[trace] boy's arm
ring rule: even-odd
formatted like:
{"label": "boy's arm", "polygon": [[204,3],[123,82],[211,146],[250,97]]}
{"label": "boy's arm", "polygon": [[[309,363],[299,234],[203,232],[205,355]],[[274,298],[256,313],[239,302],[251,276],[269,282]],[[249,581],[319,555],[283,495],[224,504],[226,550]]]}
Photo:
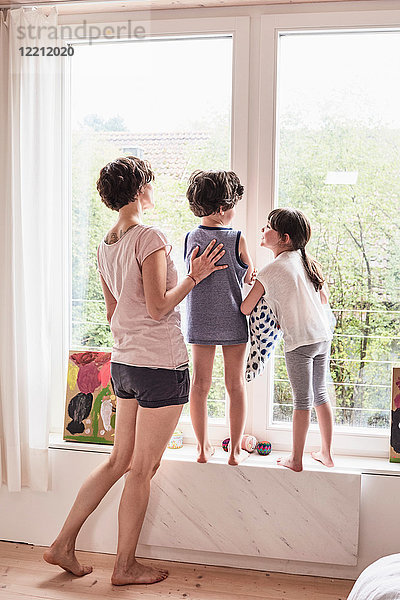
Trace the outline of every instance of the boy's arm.
{"label": "boy's arm", "polygon": [[250,255],[245,237],[241,234],[239,241],[239,255],[242,262],[248,265],[248,268],[244,279],[244,283],[251,284],[253,283],[256,275],[256,273],[252,259]]}
{"label": "boy's arm", "polygon": [[246,315],[250,314],[264,293],[264,288],[260,281],[256,280],[251,290],[247,296],[241,304],[241,312]]}

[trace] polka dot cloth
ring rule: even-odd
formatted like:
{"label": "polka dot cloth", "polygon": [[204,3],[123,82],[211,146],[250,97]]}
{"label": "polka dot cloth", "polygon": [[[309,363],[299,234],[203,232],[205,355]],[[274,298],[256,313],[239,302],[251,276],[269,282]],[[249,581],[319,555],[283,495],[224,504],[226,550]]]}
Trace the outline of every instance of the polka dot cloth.
{"label": "polka dot cloth", "polygon": [[246,369],[246,380],[251,381],[258,375],[262,374],[264,370],[266,361],[269,359],[276,346],[282,337],[282,333],[273,313],[267,304],[263,295],[251,313],[249,319],[250,341],[250,349]]}

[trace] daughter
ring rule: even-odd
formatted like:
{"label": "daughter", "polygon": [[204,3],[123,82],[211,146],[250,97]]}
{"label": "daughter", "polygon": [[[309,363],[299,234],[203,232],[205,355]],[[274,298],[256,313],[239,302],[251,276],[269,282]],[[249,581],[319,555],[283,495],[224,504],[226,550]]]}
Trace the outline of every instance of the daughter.
{"label": "daughter", "polygon": [[331,451],[333,424],[332,411],[326,387],[326,378],[329,365],[330,349],[332,335],[323,304],[327,303],[327,293],[323,287],[324,279],[319,264],[307,254],[305,247],[311,236],[311,229],[309,220],[301,211],[289,208],[274,209],[269,215],[267,225],[263,227],[261,245],[272,250],[275,259],[260,271],[253,288],[241,305],[242,313],[249,315],[263,294],[278,321],[283,332],[287,370],[292,389],[294,405],[293,418],[293,447],[291,455],[287,458],[278,458],[278,464],[298,472],[303,470],[302,460],[306,438],[309,426],[311,408],[314,403],[321,434],[321,451],[312,453],[313,458],[329,467],[333,466]]}
{"label": "daughter", "polygon": [[222,261],[230,267],[218,273],[220,280],[211,274],[208,281],[197,282],[187,299],[187,330],[188,342],[192,344],[193,360],[193,375],[190,393],[190,414],[198,444],[198,461],[205,464],[215,451],[209,440],[207,428],[207,399],[211,384],[216,345],[221,345],[223,353],[225,386],[229,396],[230,448],[229,465],[238,465],[248,454],[240,450],[246,416],[246,401],[244,377],[244,366],[248,334],[246,318],[240,311],[243,282],[250,283],[252,279],[253,264],[244,238],[240,231],[233,230],[230,226],[235,213],[235,206],[242,196],[244,189],[235,173],[223,171],[196,171],[190,176],[187,196],[192,213],[201,218],[201,224],[186,235],[185,243],[185,259],[188,269],[192,252],[199,246],[199,255],[213,239],[224,244],[225,254]]}

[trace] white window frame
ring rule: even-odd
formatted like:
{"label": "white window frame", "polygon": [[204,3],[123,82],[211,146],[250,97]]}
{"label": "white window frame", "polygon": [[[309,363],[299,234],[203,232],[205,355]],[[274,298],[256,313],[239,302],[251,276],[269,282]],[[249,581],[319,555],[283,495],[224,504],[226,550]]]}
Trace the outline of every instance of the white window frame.
{"label": "white window frame", "polygon": [[[248,135],[249,56],[250,38],[250,17],[230,17],[183,19],[149,20],[138,19],[137,13],[124,14],[127,20],[121,21],[121,13],[112,14],[82,15],[60,16],[58,25],[70,25],[72,29],[85,21],[88,32],[91,25],[111,24],[115,28],[126,25],[128,19],[134,22],[135,27],[143,27],[146,34],[146,39],[179,36],[200,36],[231,35],[233,46],[232,69],[232,104],[231,127],[231,168],[238,174],[246,189],[247,177]],[[229,435],[227,417],[225,424],[210,424],[209,429],[211,442],[217,443]],[[185,443],[195,443],[195,437],[190,420],[182,420],[178,427],[183,431]],[[236,220],[242,230],[246,230],[246,198],[238,205]],[[69,39],[69,42],[78,44],[82,39],[78,37]],[[106,42],[107,38],[100,38],[95,41]],[[67,321],[71,324],[71,313]],[[71,163],[68,169],[71,174]],[[68,134],[71,138],[71,129]],[[77,60],[76,56],[71,60]]]}
{"label": "white window frame", "polygon": [[[277,195],[277,152],[278,144],[276,124],[277,61],[279,33],[314,31],[325,32],[331,30],[349,31],[362,29],[375,30],[400,29],[400,12],[387,10],[340,12],[336,8],[335,12],[325,12],[301,14],[284,14],[262,15],[261,20],[259,112],[260,116],[258,144],[258,164],[263,165],[258,174],[257,208],[249,202],[247,210],[257,210],[259,230],[264,225],[265,217],[274,206],[274,202]],[[268,439],[272,444],[274,449],[287,451],[292,447],[292,424],[272,424],[273,372],[273,365],[271,361],[263,377],[257,379],[251,384],[252,408],[252,430],[258,439]],[[334,449],[337,454],[342,454],[387,457],[389,449],[389,436],[387,430],[381,431],[340,427],[336,427],[334,434]],[[311,425],[308,437],[306,452],[319,447],[319,433],[317,425]],[[266,252],[258,246],[256,253],[256,260],[258,265],[265,263]]]}

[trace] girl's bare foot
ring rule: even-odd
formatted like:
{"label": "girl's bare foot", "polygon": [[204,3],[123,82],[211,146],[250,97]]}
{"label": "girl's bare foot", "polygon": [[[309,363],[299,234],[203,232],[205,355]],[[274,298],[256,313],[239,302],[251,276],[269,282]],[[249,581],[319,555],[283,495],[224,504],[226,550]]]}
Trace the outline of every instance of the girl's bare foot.
{"label": "girl's bare foot", "polygon": [[248,458],[249,454],[248,452],[240,449],[239,451],[235,452],[231,452],[231,453],[228,460],[228,464],[233,466],[237,466],[238,465]]}
{"label": "girl's bare foot", "polygon": [[313,459],[321,463],[330,468],[334,467],[334,462],[331,455],[330,454],[326,454],[321,451],[317,451],[319,452],[311,452],[311,455]]}
{"label": "girl's bare foot", "polygon": [[130,567],[122,568],[115,566],[111,579],[111,584],[116,585],[143,584],[153,584],[162,581],[168,577],[168,571],[160,569],[156,569],[139,563],[135,561]]}
{"label": "girl's bare foot", "polygon": [[303,468],[302,462],[295,462],[292,456],[287,457],[289,458],[285,458],[281,457],[277,459],[277,464],[284,467],[288,468],[296,472],[300,472],[304,469]]}
{"label": "girl's bare foot", "polygon": [[54,543],[50,548],[45,551],[43,555],[43,559],[50,564],[57,565],[66,571],[71,573],[77,577],[81,577],[92,572],[92,567],[81,565],[76,558],[74,550],[68,550],[64,547],[61,547]]}
{"label": "girl's bare foot", "polygon": [[207,463],[209,459],[213,456],[215,452],[215,448],[214,447],[210,445],[209,447],[204,448],[200,448],[200,446],[197,447],[198,453],[198,455],[197,462],[202,463]]}

